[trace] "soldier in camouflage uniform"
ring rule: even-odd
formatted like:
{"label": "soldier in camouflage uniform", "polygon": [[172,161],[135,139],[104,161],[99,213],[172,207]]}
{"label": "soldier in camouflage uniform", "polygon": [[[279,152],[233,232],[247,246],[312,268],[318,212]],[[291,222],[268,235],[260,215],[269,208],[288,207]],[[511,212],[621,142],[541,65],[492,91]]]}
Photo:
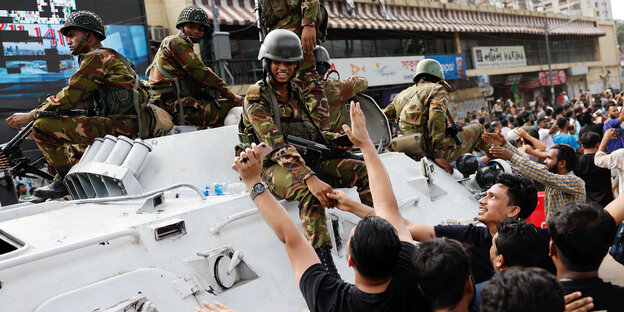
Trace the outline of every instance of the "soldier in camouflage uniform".
{"label": "soldier in camouflage uniform", "polygon": [[[177,34],[166,37],[162,42],[152,64],[149,69],[149,77],[151,101],[166,110],[172,117],[175,124],[181,124],[194,125],[201,129],[222,126],[225,118],[232,107],[241,105],[244,99],[240,96],[233,94],[226,85],[224,81],[205,65],[193,49],[193,44],[198,42],[206,34],[210,33],[210,22],[207,15],[202,9],[192,6],[183,9],[179,16],[176,26],[181,31]],[[217,103],[216,98],[208,94],[209,90],[214,91],[230,101]]]}
{"label": "soldier in camouflage uniform", "polygon": [[[68,45],[73,55],[80,55],[79,69],[69,78],[69,84],[54,96],[50,96],[37,108],[28,113],[17,113],[6,119],[9,126],[16,127],[34,120],[34,138],[42,153],[50,165],[56,169],[58,176],[50,185],[36,190],[34,195],[43,198],[56,198],[68,194],[62,180],[72,165],[68,151],[68,145],[79,144],[91,144],[96,137],[102,137],[108,134],[134,137],[137,133],[135,102],[147,102],[147,91],[138,84],[138,78],[129,61],[114,50],[102,47],[100,42],[106,38],[103,22],[96,14],[86,11],[76,11],[69,16],[60,31],[67,39]],[[86,116],[63,116],[67,110],[85,107]],[[55,112],[59,117],[45,117]]]}
{"label": "soldier in camouflage uniform", "polygon": [[[260,50],[259,59],[263,60],[267,77],[249,88],[244,105],[243,120],[244,130],[241,136],[243,143],[258,142],[265,142],[274,150],[266,159],[262,174],[272,193],[286,199],[299,201],[300,215],[305,235],[315,248],[326,270],[332,274],[338,275],[331,256],[331,240],[327,228],[324,207],[334,207],[334,202],[325,195],[332,192],[332,187],[351,187],[356,186],[362,202],[371,206],[372,201],[364,162],[352,159],[322,159],[318,173],[311,170],[297,150],[285,141],[285,135],[292,135],[325,144],[327,142],[322,136],[328,135],[312,122],[314,111],[308,114],[302,90],[302,82],[297,79],[293,79],[296,68],[302,59],[302,52],[299,38],[288,30],[275,30],[268,34]],[[319,178],[318,174],[323,175],[324,181]]]}
{"label": "soldier in camouflage uniform", "polygon": [[313,48],[317,43],[317,35],[316,24],[319,11],[319,0],[257,0],[261,2],[264,25],[268,31],[276,29],[286,29],[294,32],[301,38],[302,46],[305,53],[311,53]]}
{"label": "soldier in camouflage uniform", "polygon": [[447,114],[450,87],[444,79],[442,67],[436,60],[426,59],[418,63],[414,80],[415,84],[397,95],[391,104],[386,107],[384,111],[390,122],[397,122],[405,138],[415,134],[423,134],[423,141],[414,141],[414,144],[422,144],[423,155],[410,155],[417,157],[426,156],[432,158],[443,168],[451,174],[453,169],[450,163],[458,159],[461,155],[477,148],[489,154],[490,144],[481,139],[484,129],[480,124],[466,126],[458,135],[462,144],[457,144],[452,137],[447,135]]}
{"label": "soldier in camouflage uniform", "polygon": [[366,78],[359,76],[352,76],[344,80],[333,80],[327,79],[326,75],[331,66],[329,55],[326,49],[321,46],[316,46],[313,51],[316,63],[317,72],[321,78],[320,83],[326,97],[329,113],[329,131],[342,133],[342,125],[346,123],[345,105],[347,105],[347,101],[356,95],[365,91],[368,86],[368,82]]}

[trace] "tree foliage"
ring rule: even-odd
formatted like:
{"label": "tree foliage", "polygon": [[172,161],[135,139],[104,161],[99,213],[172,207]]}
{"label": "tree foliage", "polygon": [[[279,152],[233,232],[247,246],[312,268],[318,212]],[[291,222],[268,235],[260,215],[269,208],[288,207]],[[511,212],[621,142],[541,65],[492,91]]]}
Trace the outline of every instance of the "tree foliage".
{"label": "tree foliage", "polygon": [[618,45],[621,45],[619,46],[624,47],[624,24],[620,23],[621,24],[617,24],[616,28],[616,32]]}

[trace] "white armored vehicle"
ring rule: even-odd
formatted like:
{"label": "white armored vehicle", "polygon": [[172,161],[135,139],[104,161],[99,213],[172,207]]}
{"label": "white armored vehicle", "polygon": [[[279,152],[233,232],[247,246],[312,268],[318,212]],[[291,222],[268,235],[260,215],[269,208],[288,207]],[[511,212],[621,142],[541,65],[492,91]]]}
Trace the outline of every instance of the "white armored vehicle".
{"label": "white armored vehicle", "polygon": [[[66,201],[50,201],[38,204],[23,203],[0,207],[0,311],[20,312],[25,311],[49,312],[70,311],[191,311],[203,301],[220,301],[239,311],[306,311],[307,307],[295,281],[283,246],[260,216],[248,194],[204,195],[205,187],[216,183],[240,183],[237,173],[230,168],[238,138],[236,125],[221,128],[181,133],[144,141],[110,137],[99,139],[88,149],[79,163],[72,168],[65,181],[74,200]],[[433,162],[413,160],[401,153],[383,153],[381,157],[389,173],[401,212],[405,218],[428,224],[437,224],[448,218],[468,218],[476,216],[477,204],[474,196],[478,188],[471,180],[462,179],[458,173],[452,176],[439,169],[433,170]],[[327,220],[333,242],[332,254],[340,274],[346,281],[354,281],[353,271],[346,265],[345,250],[349,232],[360,218],[336,209],[327,209]],[[372,138],[383,149],[390,141],[387,121],[373,102],[367,104],[367,125]],[[300,223],[297,202],[281,201],[296,223]],[[357,199],[355,190],[349,190],[350,195]]]}

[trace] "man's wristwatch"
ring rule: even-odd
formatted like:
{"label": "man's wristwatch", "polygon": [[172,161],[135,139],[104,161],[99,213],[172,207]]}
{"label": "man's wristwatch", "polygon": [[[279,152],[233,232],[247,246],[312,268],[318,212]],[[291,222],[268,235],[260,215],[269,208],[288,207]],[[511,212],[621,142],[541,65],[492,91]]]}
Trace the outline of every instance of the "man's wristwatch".
{"label": "man's wristwatch", "polygon": [[255,197],[264,192],[268,187],[265,183],[261,182],[257,183],[253,186],[251,191],[250,194],[252,201],[256,198]]}

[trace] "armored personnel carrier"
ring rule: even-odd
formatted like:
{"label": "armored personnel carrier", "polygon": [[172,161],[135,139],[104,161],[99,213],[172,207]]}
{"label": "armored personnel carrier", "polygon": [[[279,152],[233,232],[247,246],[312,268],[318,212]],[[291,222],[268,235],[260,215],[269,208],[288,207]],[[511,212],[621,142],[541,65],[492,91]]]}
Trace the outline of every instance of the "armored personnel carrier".
{"label": "armored personnel carrier", "polygon": [[[248,194],[204,195],[205,186],[215,183],[240,183],[237,173],[230,168],[238,140],[236,125],[207,130],[185,132],[144,141],[110,136],[96,140],[87,150],[79,163],[73,167],[65,181],[74,200],[49,201],[38,204],[23,203],[0,207],[0,311],[20,312],[25,311],[51,312],[68,311],[191,311],[203,301],[220,301],[240,311],[308,311],[294,279],[285,249],[259,214]],[[428,224],[437,224],[446,218],[475,218],[477,211],[475,193],[481,191],[472,180],[445,173],[427,160],[415,161],[403,154],[386,152],[380,155],[389,173],[401,212],[405,218]],[[343,279],[353,282],[354,276],[346,261],[345,250],[349,232],[359,221],[359,217],[334,209],[326,209],[327,221],[332,236],[334,261]],[[381,151],[391,140],[387,121],[374,102],[364,104],[368,130]],[[300,224],[297,202],[281,201],[296,223]],[[355,190],[346,191],[357,199]]]}

